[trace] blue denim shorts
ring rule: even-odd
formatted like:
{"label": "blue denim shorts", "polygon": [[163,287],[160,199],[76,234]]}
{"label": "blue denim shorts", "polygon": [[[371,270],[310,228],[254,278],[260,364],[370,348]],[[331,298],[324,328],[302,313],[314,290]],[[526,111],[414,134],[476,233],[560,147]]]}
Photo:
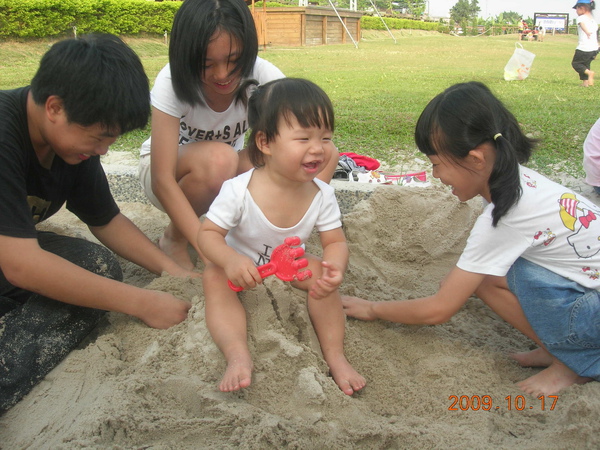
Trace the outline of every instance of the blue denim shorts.
{"label": "blue denim shorts", "polygon": [[507,280],[510,290],[516,295],[525,314],[534,331],[549,352],[580,376],[593,378],[600,381],[600,292],[582,286],[523,258],[519,258],[513,265],[507,274]]}

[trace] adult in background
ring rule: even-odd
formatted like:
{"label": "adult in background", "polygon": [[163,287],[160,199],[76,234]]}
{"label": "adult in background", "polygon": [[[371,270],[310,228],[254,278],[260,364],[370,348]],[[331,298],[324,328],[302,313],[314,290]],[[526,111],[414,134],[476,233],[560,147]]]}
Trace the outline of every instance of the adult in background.
{"label": "adult in background", "polygon": [[66,203],[66,207],[83,221],[98,240],[119,255],[159,275],[164,271],[177,276],[192,275],[159,250],[134,224],[121,214],[111,194],[99,159],[120,134],[146,126],[150,112],[148,80],[138,56],[116,36],[98,35],[57,42],[43,57],[30,86],[0,92],[0,415],[14,405],[88,335],[107,311],[116,311],[135,316],[153,328],[168,328],[183,321],[191,305],[167,293],[139,288],[122,283],[122,271],[114,255],[105,247],[85,240],[36,230],[36,224],[50,217]]}
{"label": "adult in background", "polygon": [[594,86],[594,76],[595,72],[591,70],[591,62],[595,59],[598,52],[598,26],[594,19],[592,12],[595,8],[595,2],[592,0],[581,0],[573,6],[578,16],[576,20],[578,27],[578,42],[572,62],[572,67],[579,75],[583,87]]}

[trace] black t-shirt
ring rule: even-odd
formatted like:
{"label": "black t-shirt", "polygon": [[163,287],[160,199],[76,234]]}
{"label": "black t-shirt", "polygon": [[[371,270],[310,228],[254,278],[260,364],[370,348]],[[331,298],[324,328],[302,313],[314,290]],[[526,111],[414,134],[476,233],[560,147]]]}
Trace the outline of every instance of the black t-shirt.
{"label": "black t-shirt", "polygon": [[29,87],[0,92],[0,235],[24,238],[36,238],[35,225],[51,216],[59,210],[65,202],[68,209],[89,226],[102,226],[107,224],[119,213],[119,209],[110,192],[109,186],[98,155],[76,165],[69,165],[56,155],[49,170],[41,166],[33,148],[28,130],[26,104]]}

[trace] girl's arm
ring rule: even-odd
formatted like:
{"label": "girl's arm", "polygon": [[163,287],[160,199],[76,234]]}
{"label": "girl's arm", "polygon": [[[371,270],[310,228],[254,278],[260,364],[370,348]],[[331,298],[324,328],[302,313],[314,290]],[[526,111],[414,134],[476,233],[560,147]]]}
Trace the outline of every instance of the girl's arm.
{"label": "girl's arm", "polygon": [[323,251],[323,261],[333,264],[343,273],[345,273],[349,258],[349,253],[347,243],[342,228],[338,228],[336,229],[320,233],[320,238]]}
{"label": "girl's arm", "polygon": [[335,290],[341,285],[348,263],[349,253],[345,236],[341,227],[336,229],[320,233],[321,244],[323,248],[322,269],[321,277],[311,286],[309,293],[310,296],[316,299],[320,299],[328,295]]}
{"label": "girl's arm", "polygon": [[379,319],[406,324],[412,324],[431,325],[444,323],[460,310],[484,279],[486,275],[468,272],[456,267],[447,276],[437,293],[428,297],[410,300],[382,302],[375,302],[354,298],[342,298],[343,305],[345,313],[349,316],[364,320],[372,320]]}
{"label": "girl's arm", "polygon": [[151,157],[151,168],[152,190],[163,206],[169,217],[197,252],[197,236],[200,226],[198,217],[177,181],[176,173],[179,155],[179,129],[180,125],[178,117],[171,116],[153,107],[152,112]]}
{"label": "girl's arm", "polygon": [[197,244],[204,257],[213,264],[222,268],[225,272],[229,280],[234,284],[245,289],[249,289],[254,288],[258,284],[262,283],[262,278],[253,261],[245,255],[241,255],[226,243],[225,238],[227,231],[217,225],[209,219],[205,218],[201,225],[197,239]]}
{"label": "girl's arm", "polygon": [[585,22],[580,22],[579,25],[584,33],[589,37],[587,38],[591,37],[592,33],[589,31],[587,26]]}

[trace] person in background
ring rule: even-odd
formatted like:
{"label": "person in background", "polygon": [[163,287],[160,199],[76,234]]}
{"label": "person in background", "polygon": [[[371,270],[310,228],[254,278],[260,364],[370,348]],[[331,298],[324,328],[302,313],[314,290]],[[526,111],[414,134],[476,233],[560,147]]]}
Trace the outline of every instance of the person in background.
{"label": "person in background", "polygon": [[[44,55],[30,86],[0,92],[0,254],[0,413],[12,407],[89,334],[107,311],[121,312],[138,318],[151,327],[166,329],[186,319],[191,304],[166,293],[123,284],[121,267],[110,250],[158,275],[164,272],[177,276],[197,275],[182,268],[154,245],[119,209],[110,192],[100,159],[119,135],[146,126],[150,112],[148,80],[138,56],[117,37],[110,35],[93,35],[58,42]],[[67,209],[79,217],[105,247],[82,239],[36,230],[36,224],[55,214],[65,203]]]}
{"label": "person in background", "polygon": [[598,26],[593,16],[592,12],[595,8],[595,2],[592,0],[580,0],[573,8],[577,12],[578,38],[578,43],[572,61],[572,67],[579,75],[583,87],[593,86],[595,72],[591,70],[591,62],[595,59],[599,49],[598,40]]}
{"label": "person in background", "polygon": [[583,165],[586,176],[585,180],[587,184],[593,186],[594,192],[600,196],[600,119],[598,119],[588,133],[583,145]]}

